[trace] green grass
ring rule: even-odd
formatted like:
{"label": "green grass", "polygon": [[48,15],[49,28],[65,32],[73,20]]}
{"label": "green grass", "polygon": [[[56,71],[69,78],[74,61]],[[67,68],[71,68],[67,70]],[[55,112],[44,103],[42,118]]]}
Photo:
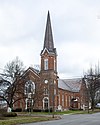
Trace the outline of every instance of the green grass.
{"label": "green grass", "polygon": [[[68,110],[70,111],[65,111],[60,113],[60,112],[54,114],[63,114],[61,115],[66,114],[88,114],[88,110],[82,111],[84,110]],[[94,111],[90,110],[89,109],[89,114],[100,112],[100,109],[94,109]]]}
{"label": "green grass", "polygon": [[48,117],[39,117],[25,116],[17,116],[19,117],[8,118],[5,120],[0,120],[0,125],[13,125],[25,123],[30,123],[34,122],[45,121],[52,120],[52,118]]}
{"label": "green grass", "polygon": [[[41,112],[32,112],[30,116],[30,114],[25,112],[22,112],[17,114],[20,114],[20,116],[14,117],[4,117],[4,120],[0,120],[0,123],[0,125],[13,125],[27,123],[37,122],[44,121],[53,120],[53,118],[51,117],[53,114],[53,113]],[[69,111],[58,112],[54,112],[54,116],[55,115],[71,114],[87,114],[88,112],[88,111],[82,111],[78,110],[72,111],[74,110],[67,110]],[[95,109],[94,112],[92,112],[90,109],[89,113],[91,113],[89,114],[93,113],[100,112],[100,109]],[[50,117],[44,116],[44,117],[41,115],[47,115],[50,114]],[[3,117],[0,118],[1,119]],[[33,115],[35,116],[32,116]]]}
{"label": "green grass", "polygon": [[73,111],[75,110],[70,110],[66,111],[60,112],[56,112],[54,113],[58,115],[69,114],[80,114],[84,112],[84,111],[77,110]]}
{"label": "green grass", "polygon": [[[31,114],[42,115],[50,115],[48,114],[52,115],[53,113],[57,115],[58,115],[62,114],[60,115],[67,114],[72,114],[83,113],[85,111],[79,110],[74,110],[76,111],[72,110],[66,110],[68,111],[58,112],[59,111],[55,112],[50,113],[52,112],[48,113],[50,112],[31,112]],[[27,112],[22,112],[19,114],[30,114]]]}
{"label": "green grass", "polygon": [[[68,111],[56,112],[50,113],[46,112],[31,112],[31,114],[38,115],[38,116],[41,115],[39,116],[44,115],[52,115],[54,113],[55,115],[59,115],[70,114],[87,114],[88,113],[87,109],[86,111],[80,110],[66,110]],[[90,113],[100,112],[100,110],[99,109],[95,109],[94,112],[90,111],[92,110],[89,111]],[[27,114],[28,115],[30,113],[26,112],[23,112],[19,114]]]}
{"label": "green grass", "polygon": [[[67,114],[88,114],[88,110],[82,111],[84,110],[70,110],[61,112],[56,112],[54,113],[59,115],[60,113],[60,115]],[[90,110],[89,109],[89,114],[100,112],[100,109],[94,109],[94,111]]]}
{"label": "green grass", "polygon": [[[48,112],[34,112],[30,113],[33,114],[36,115],[34,114],[39,115],[52,115],[54,113],[56,115],[71,114],[81,114],[86,113],[86,111],[80,110],[66,110],[68,111],[57,112],[59,111],[50,113]],[[28,114],[27,112],[26,114]]]}

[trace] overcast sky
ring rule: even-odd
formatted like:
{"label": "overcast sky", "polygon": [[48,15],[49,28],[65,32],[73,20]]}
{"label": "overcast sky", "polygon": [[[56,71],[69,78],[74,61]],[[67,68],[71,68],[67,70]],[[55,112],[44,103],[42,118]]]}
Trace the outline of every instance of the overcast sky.
{"label": "overcast sky", "polygon": [[57,48],[58,58],[58,73],[60,78],[68,78],[81,77],[86,70],[91,66],[89,65],[94,65],[98,63],[99,60],[100,62],[100,0],[0,0],[0,69],[3,69],[7,62],[11,61],[12,60],[17,56],[21,59],[26,67],[33,66],[37,64],[41,65],[40,64],[40,53],[43,47],[45,30],[47,15],[47,11],[49,10],[50,12],[52,27],[55,47]]}

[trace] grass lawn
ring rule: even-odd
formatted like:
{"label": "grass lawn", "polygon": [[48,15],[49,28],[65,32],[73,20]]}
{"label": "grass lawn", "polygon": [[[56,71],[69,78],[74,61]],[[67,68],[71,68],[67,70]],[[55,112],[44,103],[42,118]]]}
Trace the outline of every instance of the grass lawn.
{"label": "grass lawn", "polygon": [[24,123],[30,123],[34,122],[45,121],[51,120],[54,118],[46,117],[40,117],[26,116],[17,116],[19,117],[15,117],[11,118],[13,117],[6,118],[6,120],[0,120],[0,125],[14,125]]}
{"label": "grass lawn", "polygon": [[55,112],[56,115],[60,115],[67,114],[83,114],[84,112],[85,111],[77,110],[70,110],[66,111],[60,112]]}
{"label": "grass lawn", "polygon": [[[34,114],[39,115],[52,115],[54,113],[56,115],[71,114],[74,114],[83,113],[87,111],[79,110],[74,110],[76,111],[72,110],[67,110],[69,111],[56,112],[51,112],[53,113],[49,112],[51,113],[47,112],[31,112],[31,114],[32,114],[36,115]],[[26,114],[30,114],[27,112],[23,112],[19,114],[24,114],[22,113]]]}
{"label": "grass lawn", "polygon": [[[17,114],[19,115],[16,117],[4,117],[4,120],[0,120],[0,125],[14,125],[18,124],[27,123],[37,122],[44,121],[52,120],[55,118],[52,118],[53,113],[39,112],[32,112],[31,115],[29,113],[25,112],[21,112]],[[82,111],[74,111],[68,110],[70,111],[59,112],[55,112],[54,115],[58,115],[69,114],[75,114],[84,112]],[[42,115],[50,115],[50,117],[44,116]],[[32,116],[33,115],[35,116]]]}
{"label": "grass lawn", "polygon": [[[25,112],[19,112],[17,117],[4,117],[4,120],[0,120],[0,125],[14,125],[24,123],[29,123],[36,122],[45,121],[52,120],[55,118],[52,118],[53,113],[39,112],[32,112],[31,115],[29,113]],[[58,115],[69,114],[87,114],[88,112],[88,111],[82,111],[78,110],[72,111],[74,110],[68,110],[70,111],[58,112],[54,112],[54,115]],[[95,109],[94,112],[92,112],[90,109],[89,113],[91,113],[89,114],[93,113],[100,112],[100,109]],[[47,116],[50,115],[50,117]]]}
{"label": "grass lawn", "polygon": [[[88,110],[82,111],[84,110],[70,110],[61,112],[56,112],[54,113],[59,115],[60,113],[60,115],[67,114],[88,114]],[[89,114],[100,112],[100,109],[94,109],[94,111],[90,110],[89,109]]]}
{"label": "grass lawn", "polygon": [[[52,114],[57,115],[71,114],[80,114],[89,113],[87,111],[79,110],[66,110],[68,111],[57,112],[59,111],[50,113],[46,112],[32,112],[31,114],[38,115],[54,115]],[[29,114],[29,113],[26,112],[25,114]],[[22,112],[22,114],[23,114],[23,113]]]}
{"label": "grass lawn", "polygon": [[[39,116],[44,115],[54,115],[52,114],[57,115],[71,114],[87,114],[88,112],[88,110],[85,111],[81,110],[66,110],[68,111],[56,112],[51,113],[45,112],[32,112],[31,114],[37,115],[41,115]],[[94,111],[90,110],[89,111],[90,115],[92,113],[100,112],[100,109],[95,109]],[[30,114],[28,112],[21,112],[23,113],[19,113],[22,114]]]}

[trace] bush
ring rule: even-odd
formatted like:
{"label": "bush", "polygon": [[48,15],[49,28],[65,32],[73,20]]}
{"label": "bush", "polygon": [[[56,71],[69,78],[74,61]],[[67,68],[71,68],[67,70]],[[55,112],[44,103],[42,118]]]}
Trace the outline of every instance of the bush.
{"label": "bush", "polygon": [[17,115],[17,113],[13,112],[8,112],[1,114],[5,117],[16,117]]}
{"label": "bush", "polygon": [[0,109],[0,117],[3,117],[3,113],[6,113],[6,109]]}
{"label": "bush", "polygon": [[15,108],[17,109],[12,109],[12,112],[22,112],[22,109],[20,108]]}
{"label": "bush", "polygon": [[7,111],[6,109],[0,109],[0,114],[1,114]]}
{"label": "bush", "polygon": [[49,109],[51,110],[47,109],[43,110],[43,112],[52,112],[52,108]]}
{"label": "bush", "polygon": [[33,112],[41,112],[41,109],[33,109]]}

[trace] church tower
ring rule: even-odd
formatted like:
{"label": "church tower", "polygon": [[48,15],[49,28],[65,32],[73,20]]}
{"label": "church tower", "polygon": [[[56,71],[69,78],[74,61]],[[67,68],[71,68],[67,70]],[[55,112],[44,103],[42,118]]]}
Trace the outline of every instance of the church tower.
{"label": "church tower", "polygon": [[50,70],[55,72],[56,74],[57,72],[57,61],[56,56],[57,58],[56,48],[54,48],[54,44],[53,40],[52,29],[51,24],[49,11],[48,10],[47,21],[45,33],[44,42],[43,50],[41,52],[41,71],[46,71]]}
{"label": "church tower", "polygon": [[45,34],[44,41],[43,50],[41,52],[41,68],[40,75],[41,81],[44,86],[44,91],[46,91],[44,95],[44,99],[46,98],[48,102],[48,104],[45,104],[45,99],[44,101],[43,108],[46,109],[52,108],[53,109],[57,106],[57,102],[56,103],[55,105],[55,101],[57,101],[57,100],[56,97],[56,96],[58,92],[58,88],[57,73],[57,57],[56,48],[54,48],[54,43],[53,39],[52,30],[50,16],[50,14],[48,10],[47,20]]}

